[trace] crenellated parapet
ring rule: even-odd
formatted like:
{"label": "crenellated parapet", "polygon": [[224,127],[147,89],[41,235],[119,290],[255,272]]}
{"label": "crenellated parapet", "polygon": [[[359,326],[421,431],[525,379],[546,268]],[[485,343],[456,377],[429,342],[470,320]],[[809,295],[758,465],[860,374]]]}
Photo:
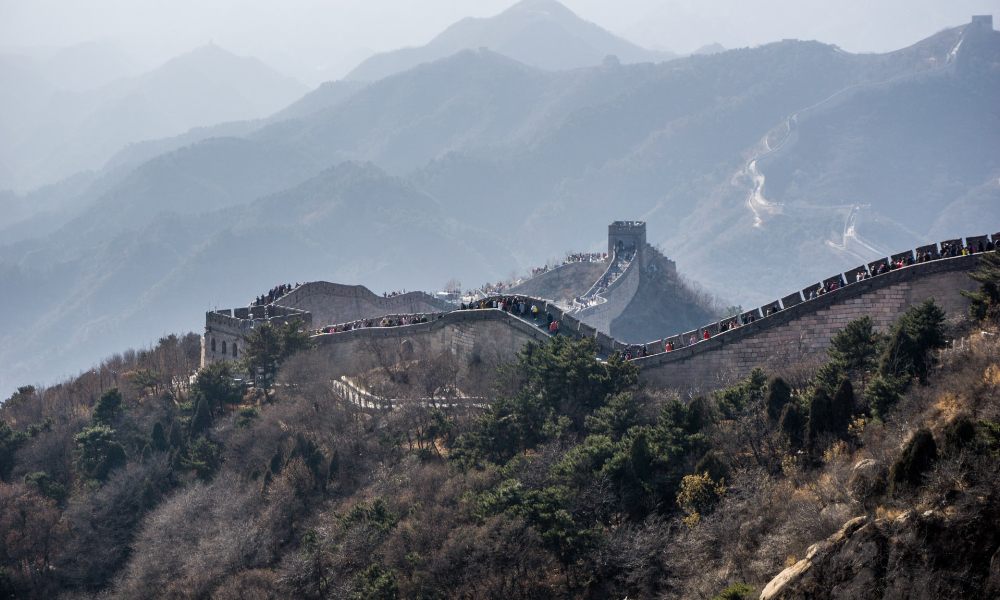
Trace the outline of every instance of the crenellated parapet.
{"label": "crenellated parapet", "polygon": [[[643,377],[662,386],[706,390],[724,385],[758,367],[775,368],[778,363],[825,352],[834,334],[850,321],[866,314],[872,317],[878,330],[887,330],[905,310],[932,297],[952,318],[965,315],[969,302],[960,292],[977,288],[967,274],[976,268],[981,250],[993,250],[1000,234],[959,238],[903,252],[831,276],[764,305],[690,331],[642,344],[649,355],[634,359],[643,369]],[[401,345],[419,357],[447,351],[465,360],[479,361],[486,354],[494,360],[509,360],[527,341],[543,341],[550,338],[549,319],[559,322],[559,335],[594,339],[603,357],[638,346],[617,341],[594,324],[592,315],[568,309],[552,301],[519,293],[488,298],[475,304],[474,309],[438,311],[385,313],[387,322],[403,322],[402,317],[410,317],[406,325],[383,327],[375,326],[320,334],[313,337],[338,360],[358,362],[358,354],[380,353],[372,343]],[[299,308],[272,305],[206,313],[205,361],[238,358],[243,336],[259,322],[283,323],[300,318],[310,330],[319,329],[312,314]],[[642,262],[636,260],[604,291],[610,294],[603,305],[614,306],[617,293],[628,294],[632,274],[642,271]],[[526,312],[493,309],[493,301],[526,302]],[[538,310],[532,319],[531,306]],[[214,338],[214,353],[209,343]]]}

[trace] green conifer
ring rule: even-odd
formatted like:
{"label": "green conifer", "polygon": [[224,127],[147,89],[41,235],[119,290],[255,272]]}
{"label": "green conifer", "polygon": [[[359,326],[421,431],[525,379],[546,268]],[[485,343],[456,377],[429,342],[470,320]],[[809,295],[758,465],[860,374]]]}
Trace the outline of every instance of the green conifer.
{"label": "green conifer", "polygon": [[92,425],[111,425],[123,408],[124,400],[120,391],[117,387],[113,387],[102,394],[97,403],[92,414]]}
{"label": "green conifer", "polygon": [[797,402],[789,402],[784,407],[778,422],[778,428],[789,440],[792,447],[797,449],[802,447],[803,443],[803,432],[806,420],[804,415],[802,409]]}
{"label": "green conifer", "polygon": [[849,426],[854,412],[854,392],[852,383],[848,377],[843,377],[832,399],[832,412],[833,420],[831,431],[841,436],[846,435]]}
{"label": "green conifer", "polygon": [[172,448],[181,448],[184,444],[184,437],[178,422],[174,421],[171,425],[169,433],[169,446]]}
{"label": "green conifer", "polygon": [[915,433],[890,469],[890,481],[893,491],[898,491],[905,486],[918,487],[921,483],[925,472],[929,470],[938,457],[937,446],[931,432],[927,428],[922,428]]}
{"label": "green conifer", "polygon": [[153,450],[160,452],[165,451],[168,447],[168,442],[161,422],[157,421],[153,426],[151,434],[151,445]]}
{"label": "green conifer", "polygon": [[805,436],[807,445],[810,450],[816,450],[816,444],[819,438],[820,434],[832,431],[835,424],[832,402],[828,394],[824,388],[818,387],[815,391],[809,407],[809,413],[806,428]]}
{"label": "green conifer", "polygon": [[282,469],[283,463],[283,457],[280,448],[276,450],[269,463],[269,471],[276,475],[280,473]]}
{"label": "green conifer", "polygon": [[205,434],[211,425],[211,416],[209,412],[208,403],[205,399],[200,399],[197,404],[195,414],[191,421],[189,438],[193,439]]}
{"label": "green conifer", "polygon": [[784,406],[791,401],[791,388],[783,378],[776,377],[769,382],[766,397],[766,404],[769,418],[771,422],[777,423],[780,418]]}

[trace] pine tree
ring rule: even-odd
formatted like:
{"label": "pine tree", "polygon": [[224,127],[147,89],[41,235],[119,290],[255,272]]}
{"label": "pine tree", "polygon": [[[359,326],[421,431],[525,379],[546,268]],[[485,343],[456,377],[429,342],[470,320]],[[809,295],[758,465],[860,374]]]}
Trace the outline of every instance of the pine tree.
{"label": "pine tree", "polygon": [[143,448],[142,453],[141,451],[140,459],[142,463],[146,463],[152,454],[152,450],[151,446],[148,442]]}
{"label": "pine tree", "polygon": [[113,387],[102,394],[95,407],[92,416],[92,425],[111,425],[115,419],[120,413],[123,407],[124,400],[120,391],[117,387]]}
{"label": "pine tree", "polygon": [[976,271],[968,274],[969,277],[980,284],[980,290],[976,292],[959,291],[962,295],[970,298],[970,314],[974,321],[982,321],[990,319],[1000,319],[1000,250],[979,255],[978,261],[979,265]]}
{"label": "pine tree", "polygon": [[944,310],[937,306],[931,298],[919,305],[910,308],[895,323],[888,343],[880,359],[879,366],[879,374],[885,376],[916,376],[923,382],[933,364],[932,350],[945,347],[947,341]]}
{"label": "pine tree", "polygon": [[111,442],[108,447],[104,460],[94,471],[94,478],[102,481],[106,479],[112,470],[126,466],[127,458],[124,446],[117,442]]}
{"label": "pine tree", "polygon": [[784,379],[780,377],[775,377],[768,385],[768,389],[766,395],[766,403],[769,420],[775,423],[780,419],[781,413],[785,405],[791,401],[791,388]]}
{"label": "pine tree", "polygon": [[153,450],[160,452],[165,451],[168,447],[168,442],[161,422],[157,421],[153,426],[151,434],[151,445]]}

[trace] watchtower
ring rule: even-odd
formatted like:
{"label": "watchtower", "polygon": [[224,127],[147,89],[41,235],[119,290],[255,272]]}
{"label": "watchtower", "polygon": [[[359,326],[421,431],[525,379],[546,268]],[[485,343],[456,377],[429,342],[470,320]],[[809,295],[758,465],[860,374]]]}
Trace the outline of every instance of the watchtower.
{"label": "watchtower", "polygon": [[609,256],[613,256],[616,249],[622,252],[631,253],[641,253],[646,243],[646,225],[644,221],[614,221],[609,225],[608,234],[608,252]]}
{"label": "watchtower", "polygon": [[989,31],[993,31],[993,19],[992,15],[973,15],[970,25]]}

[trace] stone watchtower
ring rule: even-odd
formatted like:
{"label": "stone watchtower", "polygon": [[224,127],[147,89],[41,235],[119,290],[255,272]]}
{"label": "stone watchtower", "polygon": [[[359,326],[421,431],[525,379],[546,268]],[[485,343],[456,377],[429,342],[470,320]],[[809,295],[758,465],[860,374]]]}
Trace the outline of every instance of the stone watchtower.
{"label": "stone watchtower", "polygon": [[614,221],[609,225],[608,232],[608,251],[609,257],[614,255],[616,249],[626,252],[633,252],[641,254],[646,244],[646,225],[644,221]]}

